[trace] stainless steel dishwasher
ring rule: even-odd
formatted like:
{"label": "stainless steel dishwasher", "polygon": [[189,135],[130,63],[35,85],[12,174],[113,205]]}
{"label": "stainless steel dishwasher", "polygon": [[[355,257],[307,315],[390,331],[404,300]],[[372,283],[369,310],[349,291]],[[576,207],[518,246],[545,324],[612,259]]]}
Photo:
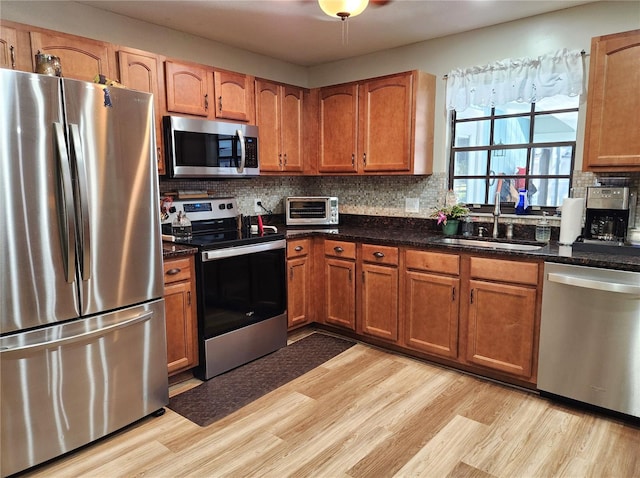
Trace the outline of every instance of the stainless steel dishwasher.
{"label": "stainless steel dishwasher", "polygon": [[636,417],[640,417],[640,273],[553,263],[545,263],[545,274],[542,304],[538,377],[538,388],[543,396],[548,394],[564,397]]}

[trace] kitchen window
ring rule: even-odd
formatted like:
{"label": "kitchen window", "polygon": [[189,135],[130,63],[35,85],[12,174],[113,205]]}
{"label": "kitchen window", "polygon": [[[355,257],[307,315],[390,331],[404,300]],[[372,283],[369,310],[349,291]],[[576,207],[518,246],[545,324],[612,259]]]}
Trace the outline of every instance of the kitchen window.
{"label": "kitchen window", "polygon": [[568,195],[572,184],[572,172],[574,167],[579,96],[569,97],[560,95],[543,99],[535,103],[509,103],[503,106],[479,108],[471,106],[460,112],[453,111],[451,117],[452,138],[450,155],[449,188],[454,190],[459,201],[472,205],[487,205],[495,203],[495,192],[500,190],[500,201],[504,203],[515,203],[518,197],[518,190],[523,188],[528,191],[529,205],[542,208],[557,208]]}

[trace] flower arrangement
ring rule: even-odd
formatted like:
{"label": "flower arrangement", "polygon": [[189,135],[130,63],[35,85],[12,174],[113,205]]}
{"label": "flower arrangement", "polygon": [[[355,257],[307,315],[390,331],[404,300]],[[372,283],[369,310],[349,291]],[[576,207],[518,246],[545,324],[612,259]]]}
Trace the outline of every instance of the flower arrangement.
{"label": "flower arrangement", "polygon": [[469,209],[460,203],[449,206],[445,206],[438,209],[431,214],[431,218],[437,218],[437,224],[440,225],[441,224],[446,225],[448,220],[457,220],[461,217],[465,216],[469,213]]}

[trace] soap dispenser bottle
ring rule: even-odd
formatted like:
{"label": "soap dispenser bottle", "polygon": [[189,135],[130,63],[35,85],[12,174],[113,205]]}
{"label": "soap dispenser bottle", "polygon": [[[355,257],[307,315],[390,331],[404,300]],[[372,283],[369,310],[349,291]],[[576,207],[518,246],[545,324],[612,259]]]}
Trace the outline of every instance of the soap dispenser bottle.
{"label": "soap dispenser bottle", "polygon": [[537,242],[549,242],[551,233],[551,229],[550,224],[546,217],[547,213],[543,211],[543,217],[536,226],[535,233],[535,238]]}
{"label": "soap dispenser bottle", "polygon": [[519,196],[518,198],[518,202],[515,208],[515,213],[518,215],[523,215],[528,214],[529,210],[529,206],[528,202],[527,191],[526,189],[520,189],[518,192]]}

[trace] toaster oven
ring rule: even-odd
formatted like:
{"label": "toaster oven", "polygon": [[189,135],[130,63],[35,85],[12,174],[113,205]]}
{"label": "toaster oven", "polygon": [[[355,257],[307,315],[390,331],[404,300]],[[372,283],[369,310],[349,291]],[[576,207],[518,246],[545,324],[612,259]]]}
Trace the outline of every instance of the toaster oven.
{"label": "toaster oven", "polygon": [[338,198],[326,196],[307,196],[299,197],[286,197],[286,225],[338,225],[339,221],[338,204]]}

